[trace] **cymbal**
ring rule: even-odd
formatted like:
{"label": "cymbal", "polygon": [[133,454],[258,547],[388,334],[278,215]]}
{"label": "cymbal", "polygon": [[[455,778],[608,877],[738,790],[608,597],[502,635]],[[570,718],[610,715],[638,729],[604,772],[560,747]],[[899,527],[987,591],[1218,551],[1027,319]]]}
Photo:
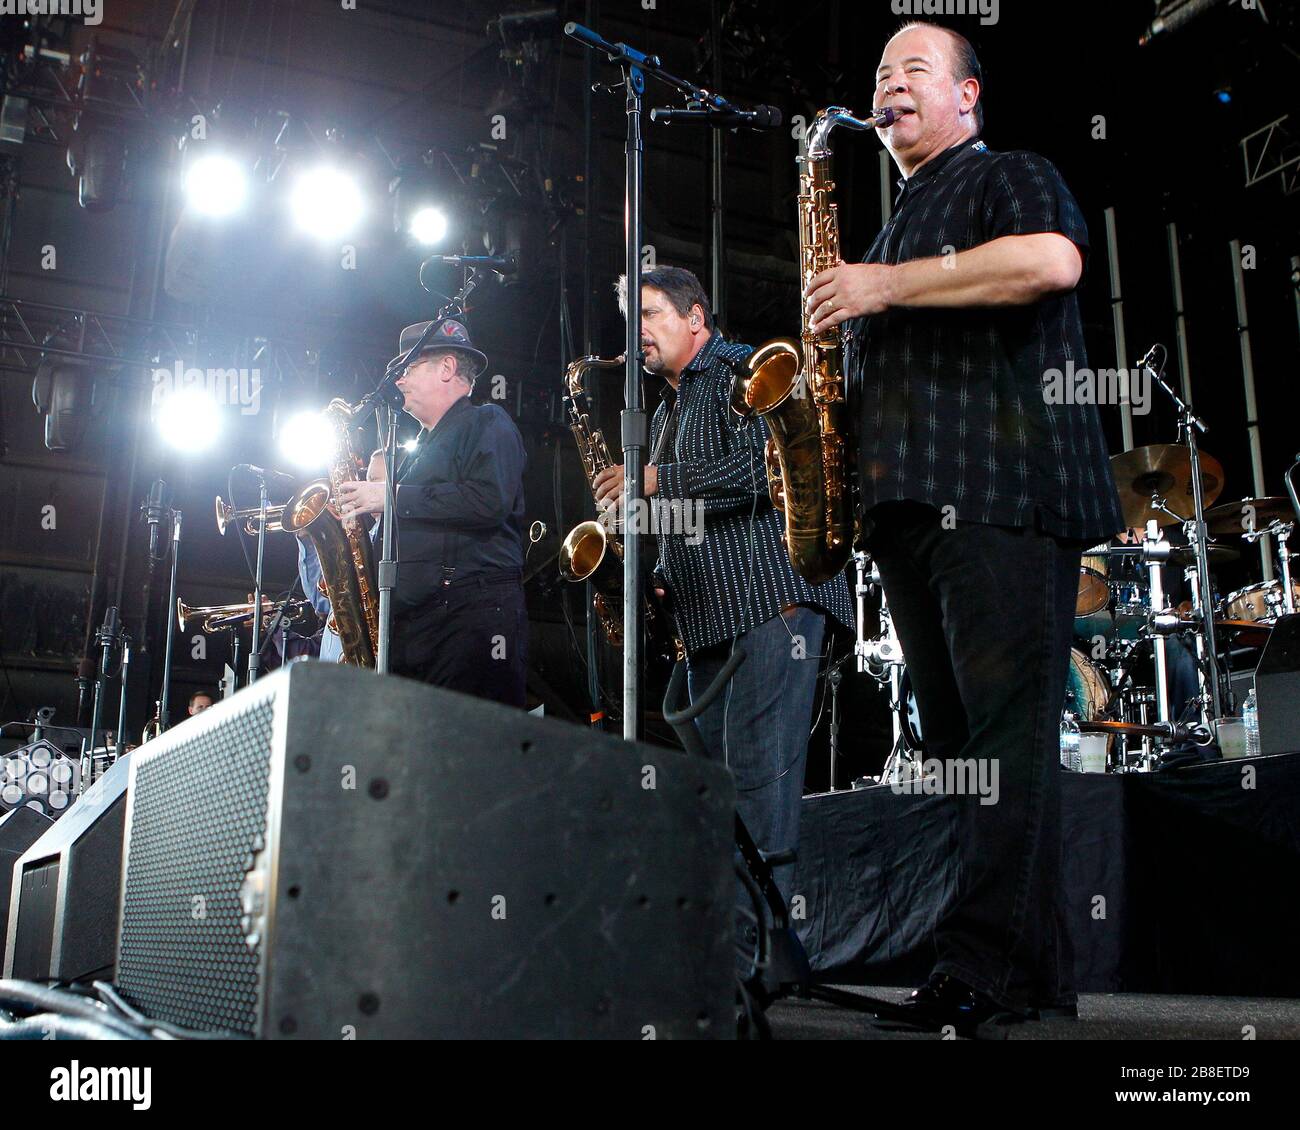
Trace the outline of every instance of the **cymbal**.
{"label": "cymbal", "polygon": [[[1273,624],[1272,620],[1256,621],[1229,619],[1216,617],[1214,621],[1216,639],[1231,637],[1237,645],[1244,647],[1265,647],[1271,635]],[[1187,612],[1179,617],[1186,623],[1196,623],[1200,619]]]}
{"label": "cymbal", "polygon": [[[1127,527],[1142,529],[1152,518],[1162,527],[1176,524],[1177,519],[1151,506],[1151,495],[1157,492],[1176,513],[1190,515],[1194,508],[1190,460],[1187,449],[1179,445],[1149,445],[1111,456],[1110,461]],[[1223,470],[1220,462],[1208,454],[1200,453],[1203,499],[1206,506],[1216,500],[1223,488]]]}
{"label": "cymbal", "polygon": [[[1240,551],[1229,546],[1213,545],[1207,545],[1208,564],[1212,568],[1223,566],[1239,559],[1241,555]],[[1170,564],[1186,566],[1196,563],[1196,554],[1191,546],[1179,546],[1171,548],[1169,559]]]}
{"label": "cymbal", "polygon": [[1276,496],[1256,498],[1248,498],[1235,502],[1225,503],[1207,510],[1205,516],[1207,531],[1224,536],[1239,536],[1246,533],[1265,529],[1275,520],[1295,523],[1296,515],[1288,498]]}

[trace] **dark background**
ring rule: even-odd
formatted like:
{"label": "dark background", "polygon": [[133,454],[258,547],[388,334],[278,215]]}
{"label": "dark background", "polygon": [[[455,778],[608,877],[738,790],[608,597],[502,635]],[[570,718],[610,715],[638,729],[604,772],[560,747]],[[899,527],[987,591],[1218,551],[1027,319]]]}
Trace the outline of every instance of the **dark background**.
{"label": "dark background", "polygon": [[[541,5],[360,0],[353,11],[334,0],[105,0],[98,28],[68,18],[3,19],[6,92],[29,97],[22,142],[0,142],[3,225],[0,325],[0,720],[22,719],[50,704],[66,724],[76,715],[75,668],[110,603],[147,650],[133,666],[128,731],[140,729],[159,690],[167,572],[149,567],[147,532],[137,513],[153,478],[165,478],[186,520],[179,593],[191,606],[247,600],[251,546],[216,534],[211,505],[238,461],[276,465],[275,431],[287,416],[338,395],[358,400],[394,352],[401,326],[432,314],[438,302],[416,284],[422,252],[393,231],[389,181],[426,154],[454,206],[456,231],[439,252],[517,246],[523,267],[519,281],[479,291],[469,321],[527,441],[529,515],[551,532],[530,554],[531,690],[551,714],[578,719],[588,714],[582,601],[545,560],[590,504],[558,396],[563,365],[582,352],[619,353],[623,331],[611,287],[622,266],[623,97],[587,88],[618,73],[558,33],[566,17],[661,56],[667,68],[708,86],[716,12],[723,92],[739,101],[776,103],[788,122],[836,102],[865,112],[881,47],[901,18],[894,0],[789,4],[750,0],[567,3],[528,39],[492,22]],[[1145,0],[1076,4],[1000,0],[996,24],[961,15],[942,20],[972,37],[985,68],[986,141],[995,149],[1033,148],[1057,163],[1082,205],[1093,239],[1082,300],[1094,365],[1130,363],[1156,341],[1167,343],[1178,379],[1166,224],[1178,224],[1195,405],[1211,425],[1202,447],[1225,465],[1224,500],[1254,495],[1229,240],[1255,249],[1245,280],[1267,494],[1282,494],[1281,475],[1300,446],[1293,421],[1298,309],[1290,258],[1298,253],[1294,164],[1248,188],[1241,139],[1294,111],[1300,64],[1295,4],[1267,0],[1262,14],[1226,2],[1142,49],[1137,44],[1156,7]],[[725,135],[725,291],[717,305],[728,335],[754,343],[797,330],[794,209],[797,142],[788,128]],[[691,267],[709,286],[708,131],[646,119],[645,236],[658,261]],[[152,368],[179,357],[189,366],[258,366],[266,386],[257,416],[227,412],[219,442],[203,456],[182,456],[160,445],[147,416]],[[282,201],[291,172],[326,151],[351,164],[365,180],[370,220],[354,238],[356,268],[290,231]],[[208,115],[210,140],[241,140],[259,155],[259,191],[243,217],[204,226],[181,215],[182,138],[194,113]],[[859,258],[881,223],[881,149],[870,136],[838,134],[836,172],[845,258]],[[81,358],[87,430],[71,452],[46,451],[30,390],[43,345]],[[109,210],[81,209],[66,153],[111,130],[125,148],[127,177]],[[850,773],[879,762],[887,723],[874,682],[851,673],[843,700]],[[193,657],[190,632],[177,637],[173,714],[196,687],[213,687],[228,653],[225,637],[207,637],[206,658]],[[78,98],[78,58],[91,41],[128,55],[122,83],[101,82],[93,103]],[[1116,358],[1104,218],[1115,208],[1129,356]],[[1162,401],[1135,425],[1136,443],[1176,442],[1172,410]],[[286,588],[294,577],[294,545],[279,534],[267,542],[270,589]],[[1286,120],[1261,160],[1262,171],[1300,157]],[[1251,553],[1219,579],[1224,591],[1259,579],[1259,555]],[[614,377],[598,406],[612,442],[621,392]],[[33,65],[22,50],[37,41],[73,60]],[[823,709],[809,783],[825,781]],[[610,705],[617,706],[617,662],[600,656]],[[1122,449],[1117,408],[1103,409],[1113,452]],[[670,91],[652,82],[646,106],[675,104]],[[255,503],[253,484],[236,479],[235,502]],[[45,505],[55,506],[56,529],[41,528]],[[43,248],[53,245],[58,267],[42,269]],[[504,115],[505,137],[492,137],[494,115]]]}

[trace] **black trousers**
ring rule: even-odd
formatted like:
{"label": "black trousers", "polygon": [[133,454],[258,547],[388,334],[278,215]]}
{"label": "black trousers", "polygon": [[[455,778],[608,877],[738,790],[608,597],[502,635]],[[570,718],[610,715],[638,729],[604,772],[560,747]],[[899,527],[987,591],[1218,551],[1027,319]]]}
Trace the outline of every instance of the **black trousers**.
{"label": "black trousers", "polygon": [[880,504],[868,515],[875,522],[868,544],[879,569],[920,711],[927,760],[984,759],[996,788],[987,795],[960,795],[958,886],[935,927],[936,972],[950,974],[1013,1009],[1073,1001],[1073,956],[1063,925],[1060,873],[1061,845],[1059,734],[1064,701],[1081,549],[1035,531],[968,523],[945,529],[939,511],[916,502]]}
{"label": "black trousers", "polygon": [[390,671],[427,683],[520,708],[525,707],[528,629],[524,592],[518,575],[465,581],[439,588],[416,607],[394,607]]}

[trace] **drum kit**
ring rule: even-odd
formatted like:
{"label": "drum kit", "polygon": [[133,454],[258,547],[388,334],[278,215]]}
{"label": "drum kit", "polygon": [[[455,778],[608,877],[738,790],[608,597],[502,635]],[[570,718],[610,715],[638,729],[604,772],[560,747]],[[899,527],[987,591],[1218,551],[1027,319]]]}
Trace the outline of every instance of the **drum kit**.
{"label": "drum kit", "polygon": [[[1110,458],[1126,528],[1107,543],[1087,549],[1080,562],[1074,635],[1062,733],[1075,728],[1097,754],[1092,767],[1102,768],[1098,744],[1105,742],[1105,769],[1112,772],[1148,771],[1211,755],[1222,723],[1232,722],[1241,704],[1231,702],[1228,675],[1232,665],[1267,644],[1277,617],[1295,612],[1300,601],[1300,582],[1292,581],[1289,545],[1300,509],[1291,477],[1299,464],[1286,474],[1288,496],[1258,497],[1216,505],[1225,481],[1220,462],[1198,451],[1197,434],[1206,427],[1157,372],[1152,375],[1178,407],[1180,443],[1141,446]],[[903,655],[882,589],[878,632],[868,635],[866,595],[881,584],[867,554],[857,554],[857,666],[888,688],[894,724],[894,747],[880,778],[864,778],[859,784],[902,781],[922,774],[924,738]],[[1268,536],[1275,542],[1280,576],[1219,596],[1213,574],[1242,556],[1241,542],[1251,545]],[[1186,599],[1174,604],[1177,587],[1185,590]],[[832,783],[837,753],[832,742]]]}
{"label": "drum kit", "polygon": [[[1269,533],[1276,538],[1281,573],[1290,581],[1288,544],[1297,516],[1285,497],[1249,498],[1215,506],[1224,482],[1220,463],[1206,455],[1200,455],[1202,523],[1177,511],[1178,500],[1193,500],[1192,462],[1186,447],[1153,444],[1112,457],[1111,463],[1127,528],[1110,543],[1088,549],[1081,562],[1076,602],[1075,636],[1066,709],[1083,732],[1107,735],[1108,766],[1113,772],[1156,769],[1169,754],[1214,743],[1218,720],[1236,713],[1220,674],[1246,649],[1264,647],[1277,617],[1295,610],[1300,588],[1273,579],[1220,596],[1214,574],[1243,556],[1235,542],[1255,542]],[[1173,604],[1169,574],[1180,570],[1189,599]],[[1208,587],[1202,583],[1201,564],[1211,579]],[[1171,545],[1171,536],[1188,544]]]}

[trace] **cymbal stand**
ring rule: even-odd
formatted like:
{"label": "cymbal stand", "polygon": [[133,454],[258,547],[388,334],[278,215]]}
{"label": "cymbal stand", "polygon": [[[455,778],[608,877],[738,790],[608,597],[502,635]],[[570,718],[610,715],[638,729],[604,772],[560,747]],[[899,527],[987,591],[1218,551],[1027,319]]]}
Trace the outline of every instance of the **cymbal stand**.
{"label": "cymbal stand", "polygon": [[[1160,368],[1154,368],[1143,359],[1142,366],[1172,400],[1178,412],[1180,439],[1188,447],[1193,495],[1193,514],[1188,524],[1189,541],[1196,557],[1199,591],[1206,600],[1212,591],[1209,570],[1203,484],[1197,434],[1207,431],[1206,424],[1164,379],[1162,375],[1168,352],[1161,346],[1155,346],[1147,355],[1148,359],[1158,349],[1161,355]],[[1209,658],[1208,671],[1211,706],[1209,726],[1213,734],[1217,719],[1223,715],[1213,611],[1207,610],[1202,600],[1195,609],[1204,639],[1205,651]]]}

